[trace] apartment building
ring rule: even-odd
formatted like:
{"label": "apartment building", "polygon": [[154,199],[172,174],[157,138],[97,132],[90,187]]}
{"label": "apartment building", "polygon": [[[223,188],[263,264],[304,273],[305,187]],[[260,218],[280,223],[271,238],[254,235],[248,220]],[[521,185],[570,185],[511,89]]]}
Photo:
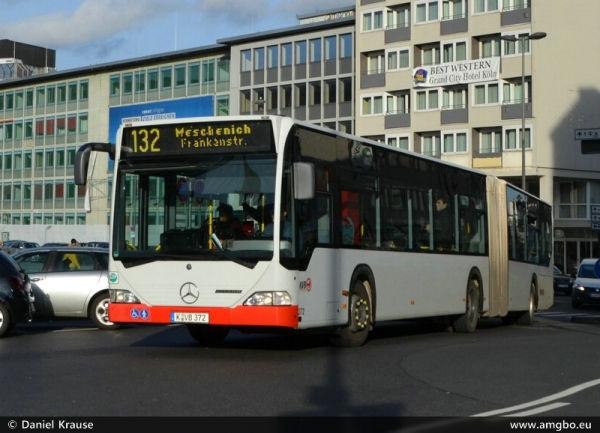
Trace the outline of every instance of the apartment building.
{"label": "apartment building", "polygon": [[592,215],[600,203],[600,154],[582,154],[582,144],[594,144],[577,138],[575,134],[600,127],[598,108],[600,101],[600,28],[597,24],[600,3],[594,0],[571,2],[556,0],[358,0],[356,7],[356,133],[399,147],[491,173],[521,186],[524,166],[526,189],[554,205],[555,237],[555,262],[568,271],[584,257],[600,257],[599,231],[592,229]]}

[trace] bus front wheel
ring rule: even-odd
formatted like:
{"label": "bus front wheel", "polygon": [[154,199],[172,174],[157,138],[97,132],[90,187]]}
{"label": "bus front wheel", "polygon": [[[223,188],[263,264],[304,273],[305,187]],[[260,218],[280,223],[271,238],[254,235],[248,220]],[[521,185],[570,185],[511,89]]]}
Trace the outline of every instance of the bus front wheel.
{"label": "bus front wheel", "polygon": [[371,321],[371,309],[370,300],[365,286],[362,281],[357,280],[350,295],[349,316],[348,324],[342,327],[339,333],[330,338],[333,345],[339,347],[358,347],[364,344],[367,338]]}
{"label": "bus front wheel", "polygon": [[534,321],[534,317],[536,306],[535,298],[536,288],[535,283],[532,282],[531,287],[530,294],[528,302],[528,310],[516,313],[516,321],[517,325],[526,326],[531,326]]}
{"label": "bus front wheel", "polygon": [[217,346],[225,340],[229,333],[229,328],[223,327],[212,326],[202,325],[191,325],[187,325],[188,331],[192,337],[199,343],[206,347],[210,347]]}
{"label": "bus front wheel", "polygon": [[470,280],[468,284],[466,302],[466,309],[465,313],[457,317],[452,324],[454,332],[469,333],[476,331],[479,313],[479,291],[478,282],[475,280]]}

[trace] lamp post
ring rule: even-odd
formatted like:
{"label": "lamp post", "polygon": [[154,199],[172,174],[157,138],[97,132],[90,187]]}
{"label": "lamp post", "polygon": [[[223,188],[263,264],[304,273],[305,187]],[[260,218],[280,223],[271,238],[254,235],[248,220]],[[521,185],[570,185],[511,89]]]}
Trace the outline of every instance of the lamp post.
{"label": "lamp post", "polygon": [[545,38],[548,35],[544,32],[536,32],[529,35],[522,35],[518,37],[511,35],[505,35],[501,36],[502,40],[515,42],[520,39],[520,47],[522,58],[522,75],[521,79],[522,91],[522,114],[521,137],[522,169],[522,189],[526,192],[526,174],[525,141],[525,113],[526,109],[525,94],[525,40],[536,40]]}

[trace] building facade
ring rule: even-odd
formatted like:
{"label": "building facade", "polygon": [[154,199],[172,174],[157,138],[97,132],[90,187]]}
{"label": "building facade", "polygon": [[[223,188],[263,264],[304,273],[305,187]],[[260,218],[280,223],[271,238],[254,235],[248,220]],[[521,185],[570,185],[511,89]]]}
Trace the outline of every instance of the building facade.
{"label": "building facade", "polygon": [[555,243],[555,264],[568,271],[585,257],[600,257],[599,232],[592,229],[593,212],[600,203],[600,155],[582,154],[582,142],[575,135],[587,128],[600,128],[600,120],[597,109],[600,101],[600,27],[595,24],[600,8],[600,3],[592,0],[579,2],[577,11],[570,3],[557,0],[453,0],[445,1],[358,0],[356,7],[356,133],[406,149],[488,172],[521,186],[524,166],[526,189],[554,205]]}
{"label": "building facade", "polygon": [[521,187],[525,172],[526,189],[554,205],[555,239],[555,263],[568,271],[585,257],[600,257],[600,242],[592,224],[600,212],[600,154],[582,154],[582,147],[593,143],[580,135],[600,130],[600,56],[600,28],[595,22],[600,6],[596,0],[578,0],[578,7],[560,0],[358,0],[347,7],[301,16],[297,26],[218,40],[215,45],[76,69],[0,79],[0,188],[0,217],[3,238],[25,238],[39,242],[60,241],[74,236],[86,240],[106,240],[110,204],[111,160],[98,156],[89,185],[90,200],[85,200],[85,191],[72,183],[75,150],[84,142],[113,140],[117,125],[128,119],[260,113],[285,115],[495,174]]}

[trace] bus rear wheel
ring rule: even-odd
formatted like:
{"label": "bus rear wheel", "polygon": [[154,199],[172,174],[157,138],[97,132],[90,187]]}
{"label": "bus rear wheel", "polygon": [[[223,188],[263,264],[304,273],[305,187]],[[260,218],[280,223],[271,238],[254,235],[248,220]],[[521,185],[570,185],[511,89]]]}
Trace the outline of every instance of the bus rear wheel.
{"label": "bus rear wheel", "polygon": [[193,325],[186,325],[189,333],[197,342],[206,347],[212,347],[220,345],[225,340],[229,333],[229,328],[224,327],[201,325]]}
{"label": "bus rear wheel", "polygon": [[467,287],[466,308],[465,313],[457,317],[453,322],[452,327],[455,332],[468,333],[474,332],[476,330],[479,313],[479,286],[476,280],[470,280]]}
{"label": "bus rear wheel", "polygon": [[365,286],[362,281],[356,281],[350,294],[349,317],[348,324],[342,327],[338,334],[334,335],[331,339],[331,343],[335,346],[340,347],[358,347],[364,344],[367,338],[371,321],[371,309],[370,300]]}

